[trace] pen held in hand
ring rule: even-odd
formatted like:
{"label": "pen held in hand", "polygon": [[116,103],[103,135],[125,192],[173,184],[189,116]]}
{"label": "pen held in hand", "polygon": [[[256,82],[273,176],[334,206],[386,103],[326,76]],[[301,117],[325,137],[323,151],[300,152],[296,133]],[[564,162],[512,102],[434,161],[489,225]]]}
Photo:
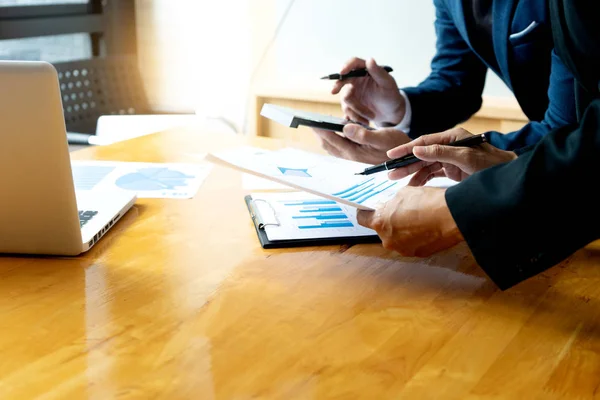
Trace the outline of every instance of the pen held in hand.
{"label": "pen held in hand", "polygon": [[[337,80],[342,80],[355,77],[363,77],[369,75],[366,68],[356,69],[352,70],[346,74],[341,74],[337,73],[326,75],[320,79]],[[393,71],[392,67],[386,66],[382,66],[388,73]]]}
{"label": "pen held in hand", "polygon": [[[387,161],[381,164],[368,167],[364,170],[355,174],[356,175],[368,175],[384,171],[391,170],[403,167],[416,162],[421,161],[413,154],[409,154],[405,156]],[[479,145],[488,141],[486,134],[480,134],[446,144],[447,146],[460,147],[473,147]]]}

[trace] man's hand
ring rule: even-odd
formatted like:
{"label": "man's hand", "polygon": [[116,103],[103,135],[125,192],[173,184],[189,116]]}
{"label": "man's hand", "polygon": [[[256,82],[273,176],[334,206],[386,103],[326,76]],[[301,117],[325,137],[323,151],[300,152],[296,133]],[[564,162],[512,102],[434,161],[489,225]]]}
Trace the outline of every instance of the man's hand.
{"label": "man's hand", "polygon": [[359,210],[357,214],[358,223],[376,231],[382,240],[384,248],[396,251],[404,256],[410,256],[427,257],[439,251],[452,247],[464,240],[446,204],[445,197],[445,189],[426,187],[405,187],[398,192],[395,197],[374,211]]}
{"label": "man's hand", "polygon": [[440,133],[422,136],[417,139],[388,151],[387,155],[391,158],[401,157],[412,153],[422,161],[388,172],[389,178],[396,180],[415,173],[408,185],[413,186],[421,186],[427,183],[432,178],[445,176],[456,181],[462,181],[472,174],[480,170],[496,165],[514,160],[518,157],[514,152],[501,150],[487,143],[472,147],[457,147],[447,146],[447,144],[471,136],[471,133],[461,128],[456,128]]}
{"label": "man's hand", "polygon": [[332,94],[342,92],[341,97],[342,109],[348,119],[366,124],[371,121],[380,126],[395,126],[402,121],[405,111],[405,102],[399,91],[397,84],[393,77],[372,59],[367,61],[357,58],[353,58],[345,64],[340,73],[345,74],[354,69],[367,68],[369,75],[363,77],[346,79],[337,81],[332,90]]}
{"label": "man's hand", "polygon": [[334,156],[360,162],[371,164],[377,164],[388,160],[386,152],[390,149],[410,141],[410,138],[403,132],[392,128],[388,128],[376,130],[368,130],[356,124],[349,124],[344,127],[343,136],[331,131],[317,129],[313,129],[319,138],[322,146],[327,152]]}

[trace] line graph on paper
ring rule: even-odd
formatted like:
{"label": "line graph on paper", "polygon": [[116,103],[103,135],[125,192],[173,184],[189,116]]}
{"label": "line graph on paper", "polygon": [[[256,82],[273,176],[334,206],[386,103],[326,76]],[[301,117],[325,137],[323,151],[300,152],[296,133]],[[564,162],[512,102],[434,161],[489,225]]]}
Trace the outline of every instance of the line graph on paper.
{"label": "line graph on paper", "polygon": [[281,183],[361,209],[374,209],[378,203],[387,201],[402,187],[406,185],[405,181],[391,181],[387,179],[387,174],[383,173],[371,176],[354,175],[369,165],[290,148],[275,151],[271,151],[248,147],[243,147],[211,155],[211,158],[243,171]]}

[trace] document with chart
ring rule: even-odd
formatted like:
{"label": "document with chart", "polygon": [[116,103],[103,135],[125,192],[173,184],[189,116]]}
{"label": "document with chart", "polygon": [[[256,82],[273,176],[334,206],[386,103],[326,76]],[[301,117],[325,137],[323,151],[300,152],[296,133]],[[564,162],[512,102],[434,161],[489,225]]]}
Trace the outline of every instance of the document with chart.
{"label": "document with chart", "polygon": [[72,169],[76,191],[104,191],[121,190],[135,192],[138,198],[166,198],[185,199],[192,198],[197,192],[200,186],[210,170],[210,165],[167,163],[146,163],[102,161],[84,161],[72,160]]}
{"label": "document with chart", "polygon": [[360,237],[377,237],[376,231],[360,226],[356,219],[356,208],[304,192],[289,192],[287,193],[253,193],[251,197],[252,203],[260,229],[264,230],[269,241],[291,241],[305,239],[339,238]]}
{"label": "document with chart", "polygon": [[[369,210],[375,209],[377,204],[385,202],[391,198],[401,188],[407,184],[409,177],[399,181],[388,180],[386,172],[365,176],[354,174],[363,170],[369,165],[290,148],[273,151],[250,147],[243,147],[223,152],[208,154],[206,160],[246,172],[347,205],[360,209]],[[449,186],[455,182],[444,178],[437,178],[429,182],[428,186]]]}

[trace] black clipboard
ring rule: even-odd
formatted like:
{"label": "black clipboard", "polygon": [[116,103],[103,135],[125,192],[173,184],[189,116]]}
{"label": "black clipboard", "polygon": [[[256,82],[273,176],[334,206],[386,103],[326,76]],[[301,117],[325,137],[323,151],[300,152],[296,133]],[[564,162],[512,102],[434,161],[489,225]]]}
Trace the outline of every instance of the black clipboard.
{"label": "black clipboard", "polygon": [[251,195],[247,195],[244,199],[254,225],[261,246],[265,249],[301,247],[316,246],[335,245],[348,245],[370,243],[381,243],[381,239],[376,235],[326,238],[304,239],[280,240],[274,241],[270,241],[264,229],[266,225],[261,221],[259,215],[254,206],[254,201]]}
{"label": "black clipboard", "polygon": [[343,132],[344,126],[349,123],[358,124],[369,130],[373,130],[374,128],[357,122],[329,115],[322,114],[294,109],[272,104],[266,103],[262,105],[261,116],[272,120],[288,127],[297,128],[300,126],[304,126],[339,132]]}

